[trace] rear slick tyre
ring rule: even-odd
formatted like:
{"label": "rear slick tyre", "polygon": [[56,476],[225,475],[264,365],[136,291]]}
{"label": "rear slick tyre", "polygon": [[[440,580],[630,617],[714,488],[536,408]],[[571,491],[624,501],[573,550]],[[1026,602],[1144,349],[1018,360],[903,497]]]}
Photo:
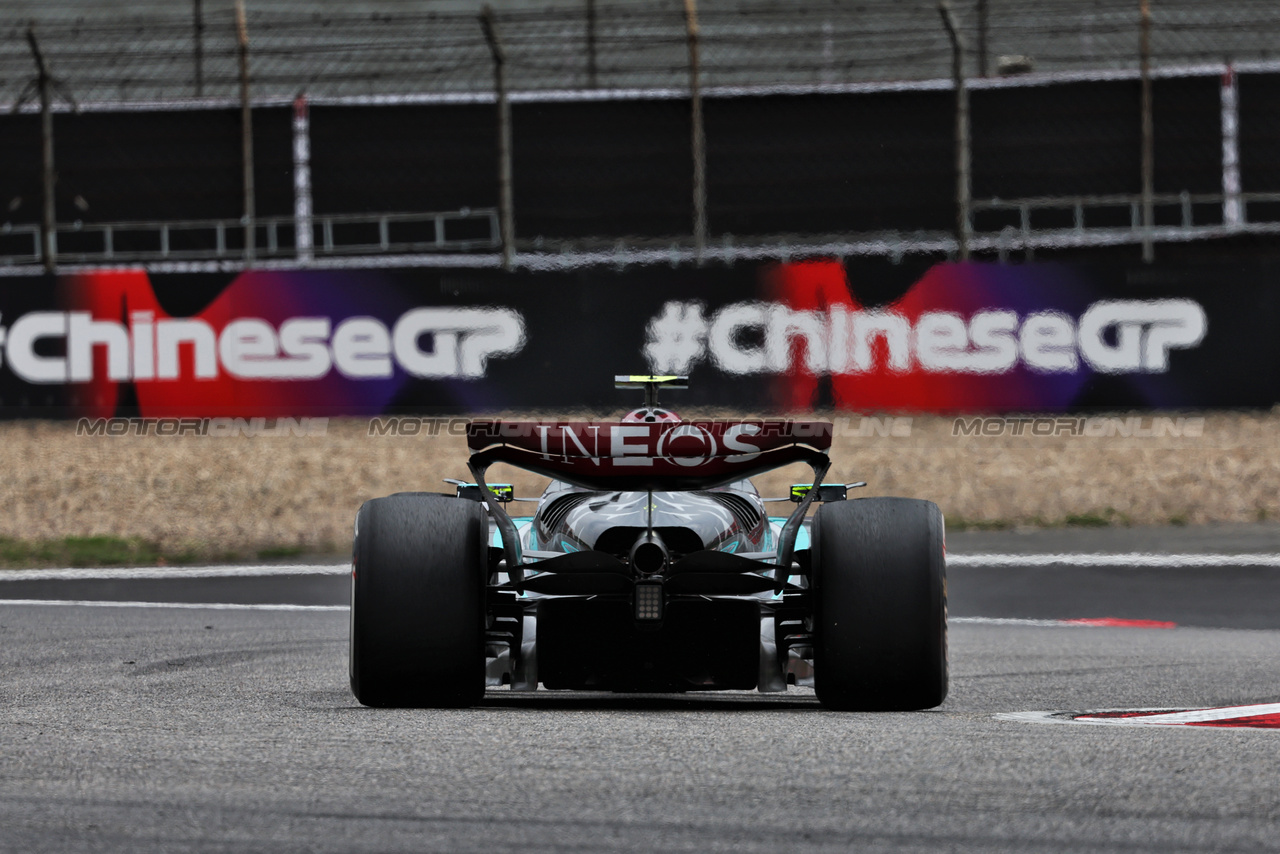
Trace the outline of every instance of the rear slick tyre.
{"label": "rear slick tyre", "polygon": [[818,700],[829,709],[852,711],[907,711],[936,707],[944,701],[948,688],[947,613],[943,517],[935,503],[902,498],[867,498],[823,505],[814,516],[811,553],[815,602],[814,677]]}
{"label": "rear slick tyre", "polygon": [[487,561],[486,520],[480,503],[431,493],[406,493],[365,501],[358,513],[354,544],[350,625],[350,685],[357,700],[364,705],[386,707],[465,707],[479,702],[485,689],[485,581]]}

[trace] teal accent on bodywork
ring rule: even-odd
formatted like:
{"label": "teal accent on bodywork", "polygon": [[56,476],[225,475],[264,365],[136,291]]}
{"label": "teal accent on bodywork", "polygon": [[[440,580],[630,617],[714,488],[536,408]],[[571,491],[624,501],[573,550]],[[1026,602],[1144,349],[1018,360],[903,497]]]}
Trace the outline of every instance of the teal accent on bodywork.
{"label": "teal accent on bodywork", "polygon": [[[769,527],[766,534],[764,551],[770,551],[776,547],[775,530],[780,530],[788,517],[769,517]],[[810,530],[808,525],[802,525],[797,534],[795,545],[795,551],[807,550],[811,547]],[[772,599],[777,600],[783,600],[783,594],[779,592],[773,594]]]}
{"label": "teal accent on bodywork", "polygon": [[[526,529],[532,524],[532,517],[515,517],[512,520],[522,538]],[[490,546],[501,549],[502,545],[501,531],[495,527],[492,533]],[[536,545],[531,541],[528,548],[536,548]],[[533,537],[533,532],[530,532],[530,536]]]}
{"label": "teal accent on bodywork", "polygon": [[565,552],[579,552],[581,549],[566,540],[561,539],[560,544],[562,548]]}
{"label": "teal accent on bodywork", "polygon": [[[766,543],[762,550],[769,551],[775,547],[774,529],[780,529],[788,517],[769,517],[770,527],[766,536]],[[797,551],[810,548],[810,530],[808,525],[802,525],[797,534],[796,542],[794,547]]]}
{"label": "teal accent on bodywork", "polygon": [[730,553],[735,553],[738,549],[740,545],[740,541],[735,541],[720,550],[723,552]]}

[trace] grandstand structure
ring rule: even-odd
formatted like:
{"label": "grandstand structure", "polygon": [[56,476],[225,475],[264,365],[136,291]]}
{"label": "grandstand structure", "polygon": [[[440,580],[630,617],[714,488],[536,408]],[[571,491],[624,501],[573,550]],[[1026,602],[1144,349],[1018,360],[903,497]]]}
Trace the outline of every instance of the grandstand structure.
{"label": "grandstand structure", "polygon": [[[1244,0],[1208,4],[1189,0],[958,0],[950,5],[960,41],[959,61],[936,2],[803,0],[491,0],[499,48],[480,23],[481,3],[464,0],[365,0],[337,5],[316,0],[245,0],[242,28],[232,0],[9,0],[0,11],[0,102],[14,109],[0,119],[0,272],[141,263],[160,269],[230,269],[249,265],[390,264],[543,267],[859,255],[999,256],[1104,247],[1152,250],[1158,244],[1254,239],[1280,230],[1280,3]],[[957,220],[959,156],[972,160],[967,201]],[[51,114],[53,170],[42,159],[42,111]],[[963,153],[956,122],[961,90],[968,114]],[[41,105],[37,51],[51,84]]]}

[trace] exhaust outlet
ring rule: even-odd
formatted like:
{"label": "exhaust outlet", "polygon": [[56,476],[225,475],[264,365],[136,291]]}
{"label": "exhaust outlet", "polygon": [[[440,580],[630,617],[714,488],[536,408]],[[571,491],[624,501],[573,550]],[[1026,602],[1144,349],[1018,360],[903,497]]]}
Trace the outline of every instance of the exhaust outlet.
{"label": "exhaust outlet", "polygon": [[632,567],[642,575],[653,575],[662,571],[669,562],[669,554],[661,536],[654,532],[648,532],[637,539],[630,550],[629,559]]}

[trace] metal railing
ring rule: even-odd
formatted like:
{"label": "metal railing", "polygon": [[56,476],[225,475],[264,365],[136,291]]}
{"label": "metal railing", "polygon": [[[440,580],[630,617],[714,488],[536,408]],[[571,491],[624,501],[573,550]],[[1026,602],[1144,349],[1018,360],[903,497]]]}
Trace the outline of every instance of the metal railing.
{"label": "metal railing", "polygon": [[[1150,197],[1153,213],[1151,226],[1144,226],[1144,196],[1138,194],[1004,200],[997,198],[972,202],[973,249],[995,251],[1003,258],[1010,251],[1032,251],[1037,248],[1082,247],[1154,242],[1181,242],[1246,234],[1280,234],[1280,193],[1193,194],[1185,191],[1175,194],[1157,194]],[[1268,211],[1262,205],[1273,205]]]}
{"label": "metal railing", "polygon": [[[314,216],[311,247],[297,247],[294,218],[276,217],[257,221],[253,260],[247,258],[240,220],[82,224],[59,225],[56,242],[58,266],[145,264],[161,269],[195,269],[213,262],[221,268],[246,268],[254,265],[342,267],[368,263],[431,266],[500,266],[502,262],[497,210],[488,208],[452,212]],[[1154,223],[1144,227],[1142,194],[975,200],[969,248],[979,257],[1007,258],[1012,252],[1032,257],[1037,249],[1078,248],[1192,242],[1241,235],[1280,235],[1280,193],[1200,194],[1186,193],[1153,195]],[[851,233],[747,235],[711,234],[702,249],[702,260],[720,263],[824,257],[936,255],[957,256],[958,244],[953,232],[936,230]],[[692,235],[649,238],[525,238],[515,241],[514,267],[532,269],[573,269],[592,265],[687,264],[700,257]],[[42,264],[39,226],[0,224],[0,271],[23,274]]]}
{"label": "metal railing", "polygon": [[[311,229],[310,246],[299,247],[297,238],[298,220],[293,217],[264,217],[253,222],[252,258],[304,261],[310,256],[317,258],[376,254],[461,253],[494,249],[500,245],[496,209],[482,208],[447,212],[320,215],[301,227]],[[247,261],[249,254],[245,246],[246,223],[239,219],[58,224],[53,243],[57,265],[137,263],[177,261]],[[0,225],[0,263],[8,266],[44,263],[38,225]],[[5,245],[4,240],[15,238],[22,242]]]}
{"label": "metal railing", "polygon": [[15,225],[3,222],[0,226],[0,265],[30,265],[42,263],[41,238],[41,228],[34,224],[25,224]]}

